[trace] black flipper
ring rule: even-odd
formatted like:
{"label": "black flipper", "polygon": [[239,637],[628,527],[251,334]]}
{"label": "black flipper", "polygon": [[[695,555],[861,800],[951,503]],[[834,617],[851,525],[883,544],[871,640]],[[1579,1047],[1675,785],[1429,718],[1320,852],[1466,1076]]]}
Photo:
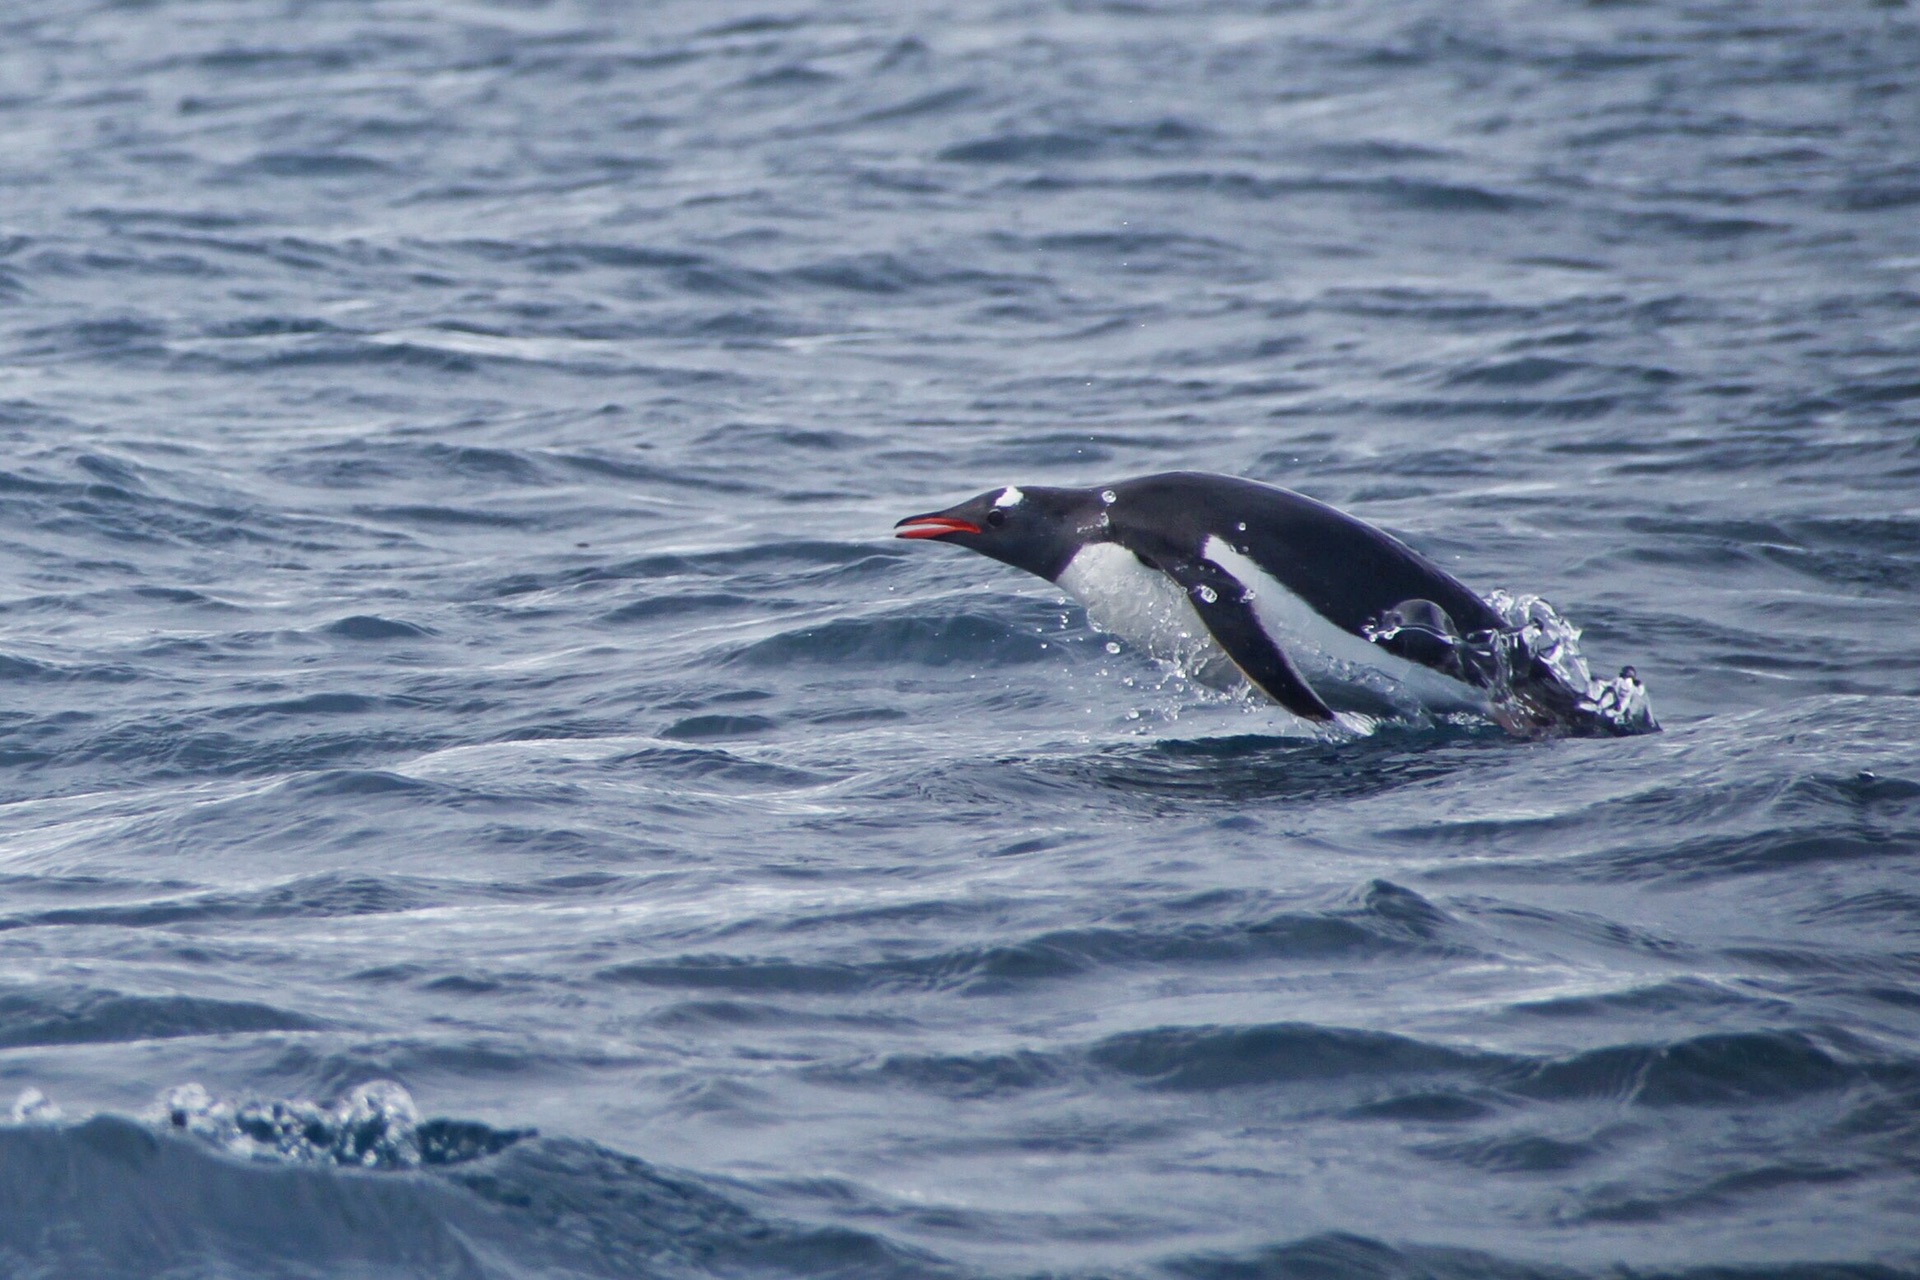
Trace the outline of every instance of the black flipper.
{"label": "black flipper", "polygon": [[1332,722],[1335,714],[1305,682],[1260,625],[1243,584],[1211,561],[1180,557],[1154,558],[1151,563],[1183,587],[1189,600],[1217,643],[1253,684],[1291,712],[1311,721]]}

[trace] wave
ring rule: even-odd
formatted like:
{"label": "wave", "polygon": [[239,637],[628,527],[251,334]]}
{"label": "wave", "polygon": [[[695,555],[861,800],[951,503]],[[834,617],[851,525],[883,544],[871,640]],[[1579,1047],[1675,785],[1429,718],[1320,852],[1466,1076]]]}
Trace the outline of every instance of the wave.
{"label": "wave", "polygon": [[786,668],[797,664],[883,666],[898,664],[940,667],[961,663],[984,667],[1028,664],[1048,660],[1055,646],[1033,628],[1010,623],[993,614],[966,612],[931,617],[917,614],[865,619],[840,620],[778,634],[740,649],[730,661],[746,666]]}
{"label": "wave", "polygon": [[[137,928],[234,920],[257,920],[344,917],[405,912],[437,902],[426,884],[395,877],[326,873],[260,888],[147,899],[142,901],[65,907],[0,915],[0,931],[43,926],[77,925]],[[344,796],[382,794],[382,789],[345,789],[336,793]],[[305,794],[327,794],[316,789]]]}
{"label": "wave", "polygon": [[[1384,881],[1375,881],[1350,899],[1323,911],[1248,911],[1244,918],[1219,921],[1080,927],[1039,932],[1019,941],[951,948],[921,955],[851,962],[721,954],[696,954],[613,965],[598,972],[601,980],[672,989],[820,994],[892,989],[957,991],[969,995],[1005,994],[1037,984],[1109,972],[1115,969],[1339,960],[1354,963],[1415,955],[1454,956],[1473,953],[1463,926],[1417,894]],[[813,922],[789,921],[782,928],[791,932]],[[911,913],[917,917],[939,915],[937,910]]]}
{"label": "wave", "polygon": [[499,1280],[522,1276],[598,1278],[735,1276],[954,1277],[956,1269],[931,1256],[864,1232],[769,1218],[748,1207],[724,1185],[661,1169],[593,1143],[448,1119],[421,1119],[403,1087],[374,1080],[329,1105],[297,1099],[224,1101],[191,1084],[172,1090],[141,1120],[108,1114],[65,1125],[43,1104],[0,1130],[0,1269],[14,1275],[85,1275],[107,1280],[163,1275],[293,1277],[348,1274],[391,1280],[429,1275],[457,1280]]}
{"label": "wave", "polygon": [[852,1088],[882,1084],[939,1094],[1018,1091],[1107,1075],[1152,1092],[1212,1093],[1325,1084],[1347,1094],[1356,1117],[1462,1120],[1525,1104],[1581,1104],[1597,1101],[1648,1109],[1726,1108],[1783,1103],[1860,1088],[1885,1098],[1906,1098],[1920,1081],[1920,1065],[1843,1051],[1802,1031],[1758,1031],[1685,1036],[1665,1042],[1619,1044],[1563,1055],[1539,1055],[1475,1048],[1383,1031],[1287,1021],[1269,1024],[1169,1026],[1119,1033],[1089,1044],[1054,1050],[1012,1050],[992,1054],[901,1053],[873,1062],[810,1067],[809,1078]]}
{"label": "wave", "polygon": [[1105,154],[1152,155],[1189,152],[1212,134],[1208,129],[1181,120],[1171,118],[1145,123],[1092,125],[1047,131],[999,133],[944,147],[935,158],[951,163],[1048,167],[1062,162],[1086,159]]}
{"label": "wave", "polygon": [[[992,1274],[865,1231],[776,1217],[754,1207],[751,1187],[654,1165],[595,1143],[462,1120],[421,1118],[410,1095],[393,1081],[374,1079],[325,1104],[299,1099],[219,1099],[194,1084],[171,1089],[140,1118],[105,1114],[67,1123],[39,1092],[28,1089],[0,1129],[0,1268],[18,1275],[307,1277],[346,1274],[391,1280],[428,1275],[469,1280],[832,1276],[853,1280],[948,1280]],[[1152,1272],[1194,1280],[1299,1280],[1303,1277],[1350,1277],[1356,1280],[1580,1280],[1621,1274],[1618,1267],[1568,1266],[1464,1247],[1330,1231],[1238,1249],[1189,1252],[1160,1258]],[[1847,1182],[1844,1168],[1769,1164],[1706,1179],[1688,1190],[1650,1188],[1586,1205],[1576,1220],[1633,1224],[1772,1186]],[[1606,1155],[1606,1133],[1578,1140],[1523,1133],[1427,1145],[1422,1155],[1509,1176],[1558,1173]],[[1913,1273],[1885,1263],[1794,1260],[1791,1255],[1765,1263],[1633,1267],[1634,1276],[1666,1280],[1910,1280]],[[943,1084],[962,1095],[1049,1074],[1047,1065],[1005,1055],[944,1067]],[[1351,1037],[1323,1041],[1325,1070],[1343,1069],[1343,1052],[1366,1042]],[[836,1202],[858,1192],[815,1186]]]}
{"label": "wave", "polygon": [[1490,1056],[1384,1032],[1288,1023],[1239,1027],[1171,1027],[1115,1035],[1089,1048],[1087,1057],[1095,1065],[1133,1079],[1151,1088],[1183,1092],[1204,1091],[1322,1079],[1349,1079],[1363,1075],[1399,1075],[1447,1072],[1470,1073],[1487,1064]]}
{"label": "wave", "polygon": [[252,1001],[222,1000],[182,995],[142,996],[88,988],[32,988],[0,994],[0,1049],[40,1046],[98,1044],[269,1031],[312,1031],[326,1029],[330,1024],[303,1014]]}
{"label": "wave", "polygon": [[1174,1258],[1165,1263],[1165,1271],[1188,1280],[1302,1280],[1339,1277],[1354,1280],[1576,1280],[1582,1273],[1570,1268],[1511,1261],[1483,1251],[1460,1248],[1395,1246],[1379,1239],[1348,1233],[1328,1233],[1238,1253],[1203,1253]]}
{"label": "wave", "polygon": [[1187,1255],[1163,1263],[1165,1272],[1192,1280],[1455,1280],[1564,1280],[1631,1275],[1636,1280],[1913,1280],[1916,1271],[1882,1264],[1791,1260],[1743,1265],[1641,1266],[1597,1269],[1510,1258],[1475,1248],[1401,1244],[1352,1233],[1327,1233],[1237,1253],[1216,1252]]}
{"label": "wave", "polygon": [[1100,787],[1118,796],[1191,806],[1236,807],[1291,799],[1306,802],[1389,794],[1406,787],[1470,770],[1481,753],[1502,750],[1507,740],[1487,725],[1465,726],[1449,724],[1416,728],[1388,723],[1364,739],[1334,742],[1268,734],[1237,733],[1195,738],[1160,738],[1142,744],[1124,743],[1091,754],[1037,761],[1027,768]]}
{"label": "wave", "polygon": [[179,1130],[233,1156],[295,1164],[391,1169],[455,1164],[494,1153],[534,1133],[530,1130],[495,1130],[478,1123],[440,1120],[422,1122],[410,1094],[398,1083],[381,1079],[357,1086],[330,1106],[302,1099],[220,1100],[196,1083],[169,1089],[148,1113],[148,1120]]}

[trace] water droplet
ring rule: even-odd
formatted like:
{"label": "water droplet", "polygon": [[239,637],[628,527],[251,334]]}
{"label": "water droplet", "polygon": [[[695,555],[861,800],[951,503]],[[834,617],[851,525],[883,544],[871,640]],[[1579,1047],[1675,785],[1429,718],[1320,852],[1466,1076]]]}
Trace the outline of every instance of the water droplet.
{"label": "water droplet", "polygon": [[1121,651],[1121,647],[1118,642],[1109,640],[1104,647],[1107,653],[1118,655]]}
{"label": "water droplet", "polygon": [[1205,603],[1210,604],[1215,603],[1218,598],[1217,592],[1209,586],[1202,584],[1195,589],[1196,596]]}
{"label": "water droplet", "polygon": [[1117,495],[1113,489],[1103,489],[1100,495],[1101,500],[1104,504],[1111,505],[1117,501]]}
{"label": "water droplet", "polygon": [[1247,531],[1247,523],[1243,521],[1237,522],[1236,527],[1237,531],[1243,532]]}

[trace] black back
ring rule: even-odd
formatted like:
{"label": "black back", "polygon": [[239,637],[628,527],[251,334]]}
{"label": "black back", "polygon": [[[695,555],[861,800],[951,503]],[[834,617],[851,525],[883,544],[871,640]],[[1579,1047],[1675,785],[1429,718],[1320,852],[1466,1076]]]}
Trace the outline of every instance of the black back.
{"label": "black back", "polygon": [[1431,600],[1445,610],[1461,634],[1502,627],[1502,621],[1479,596],[1436,565],[1387,534],[1332,507],[1281,488],[1239,478],[1197,472],[1171,472],[1106,486],[1116,499],[1108,507],[1112,539],[1151,560],[1197,556],[1209,536],[1216,536],[1248,557],[1332,623],[1355,635],[1405,600]]}

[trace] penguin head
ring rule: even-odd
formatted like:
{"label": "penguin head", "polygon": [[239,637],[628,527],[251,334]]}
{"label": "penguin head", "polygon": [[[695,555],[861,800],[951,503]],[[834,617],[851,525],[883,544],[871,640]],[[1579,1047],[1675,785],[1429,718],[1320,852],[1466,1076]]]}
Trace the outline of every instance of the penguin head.
{"label": "penguin head", "polygon": [[1106,526],[1104,506],[1093,490],[1008,487],[989,491],[947,510],[907,517],[896,524],[897,537],[951,542],[1050,580],[1056,579],[1076,553],[1089,542],[1102,540]]}

